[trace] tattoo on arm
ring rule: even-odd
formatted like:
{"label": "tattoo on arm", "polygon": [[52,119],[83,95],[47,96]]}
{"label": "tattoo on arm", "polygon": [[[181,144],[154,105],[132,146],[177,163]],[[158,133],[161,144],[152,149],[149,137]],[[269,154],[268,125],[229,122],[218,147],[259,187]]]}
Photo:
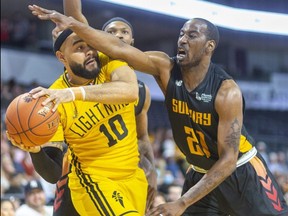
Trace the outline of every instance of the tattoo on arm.
{"label": "tattoo on arm", "polygon": [[240,140],[241,128],[238,119],[235,119],[232,123],[230,127],[231,128],[230,132],[227,136],[225,140],[226,144],[229,146],[234,148],[234,152],[237,152],[239,150],[238,148]]}

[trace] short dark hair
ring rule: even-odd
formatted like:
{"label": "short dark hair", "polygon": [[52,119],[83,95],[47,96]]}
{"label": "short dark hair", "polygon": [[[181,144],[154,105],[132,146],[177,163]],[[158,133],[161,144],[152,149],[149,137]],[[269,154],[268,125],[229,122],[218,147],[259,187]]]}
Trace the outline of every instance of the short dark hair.
{"label": "short dark hair", "polygon": [[105,23],[104,24],[102,27],[103,32],[107,26],[111,23],[116,21],[120,21],[125,23],[131,28],[132,34],[133,36],[133,28],[130,22],[125,19],[121,17],[116,17],[112,18]]}
{"label": "short dark hair", "polygon": [[206,35],[207,40],[214,40],[216,44],[215,49],[218,45],[219,41],[219,31],[216,25],[215,25],[209,21],[205,19],[201,18],[194,18],[197,20],[204,22],[207,26],[207,30],[205,35]]}

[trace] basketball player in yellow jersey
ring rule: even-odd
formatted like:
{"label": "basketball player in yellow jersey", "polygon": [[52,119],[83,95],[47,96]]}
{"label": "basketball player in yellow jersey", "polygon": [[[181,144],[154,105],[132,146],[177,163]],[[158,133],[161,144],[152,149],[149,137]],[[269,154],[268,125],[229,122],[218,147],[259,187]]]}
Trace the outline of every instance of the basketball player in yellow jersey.
{"label": "basketball player in yellow jersey", "polygon": [[138,96],[138,87],[135,73],[126,63],[116,60],[111,60],[106,56],[91,48],[74,33],[65,30],[58,37],[54,44],[54,50],[58,58],[64,65],[67,70],[49,89],[40,87],[33,89],[30,93],[37,97],[44,95],[49,95],[45,102],[54,101],[55,105],[53,109],[57,109],[61,116],[60,125],[57,132],[51,141],[62,143],[64,139],[69,148],[68,160],[72,166],[69,175],[69,186],[73,204],[80,215],[144,215],[148,185],[143,170],[138,167],[139,158],[134,110],[134,106]]}
{"label": "basketball player in yellow jersey", "polygon": [[[148,183],[147,209],[149,209],[155,197],[157,190],[157,177],[155,169],[153,149],[152,148],[148,134],[148,127],[147,112],[142,112],[138,115],[136,115],[137,125],[138,143],[138,147],[140,150],[140,167],[144,169]],[[130,45],[134,46],[134,32],[133,27],[130,22],[125,19],[121,17],[114,17],[109,20],[102,26],[102,30],[115,36],[122,40],[124,42]],[[64,12],[67,16],[71,16],[80,21],[88,24],[88,21],[82,12],[82,7],[81,0],[63,0],[63,4]],[[143,83],[144,87],[147,93],[149,91],[148,87]],[[141,88],[139,88],[139,96],[141,92]],[[142,122],[139,125],[138,122]],[[150,107],[150,101],[149,104]]]}

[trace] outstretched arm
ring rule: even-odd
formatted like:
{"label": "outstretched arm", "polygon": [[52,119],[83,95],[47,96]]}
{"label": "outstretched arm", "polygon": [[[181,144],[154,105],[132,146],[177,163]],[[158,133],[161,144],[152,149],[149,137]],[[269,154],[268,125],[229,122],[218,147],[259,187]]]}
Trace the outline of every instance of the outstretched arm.
{"label": "outstretched arm", "polygon": [[81,0],[63,0],[64,15],[65,14],[67,16],[71,16],[73,17],[77,20],[83,23],[89,24],[86,18],[83,14],[82,11],[82,7]]}
{"label": "outstretched arm", "polygon": [[50,20],[54,22],[58,28],[59,31],[69,28],[74,31],[77,35],[89,44],[89,45],[111,57],[117,59],[122,59],[124,60],[135,69],[143,72],[162,77],[162,73],[168,73],[173,65],[168,55],[162,52],[154,52],[152,56],[145,53],[136,48],[129,45],[123,42],[116,37],[108,33],[98,30],[92,28],[86,24],[80,22],[76,20],[72,17],[68,17],[53,10],[48,10],[40,7],[36,5],[29,5],[29,9],[32,11],[33,15],[38,16],[39,19],[46,20]]}
{"label": "outstretched arm", "polygon": [[[160,87],[164,94],[165,94],[168,81],[169,75],[170,67],[167,66],[172,66],[171,60],[167,61],[170,58],[164,52],[154,51],[147,51],[145,53],[155,66],[158,70],[160,72],[156,75],[153,76],[159,81],[158,83]],[[88,22],[84,15],[82,11],[82,7],[81,0],[63,0],[64,14],[67,16],[71,16],[80,22],[88,24]],[[131,62],[123,57],[121,56],[120,58],[125,60],[129,64],[135,69],[140,71],[143,70],[142,66],[138,67],[136,62],[134,62],[134,60]],[[125,51],[125,53],[129,54],[129,51]]]}

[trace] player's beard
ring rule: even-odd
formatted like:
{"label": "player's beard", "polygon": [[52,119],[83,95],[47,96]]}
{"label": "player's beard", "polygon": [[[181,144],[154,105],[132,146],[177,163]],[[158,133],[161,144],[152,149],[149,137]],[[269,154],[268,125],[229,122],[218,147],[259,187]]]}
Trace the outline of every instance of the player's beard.
{"label": "player's beard", "polygon": [[85,61],[83,65],[78,63],[74,62],[69,65],[74,75],[87,79],[95,79],[98,75],[100,71],[100,63],[98,59],[96,59],[98,67],[94,69],[90,70],[87,70],[85,67]]}
{"label": "player's beard", "polygon": [[205,51],[204,49],[200,51],[199,50],[195,56],[194,54],[192,58],[193,59],[189,58],[189,54],[184,58],[186,58],[185,60],[177,61],[179,65],[183,68],[187,68],[190,69],[188,68],[198,67],[200,64],[203,58],[203,56]]}

